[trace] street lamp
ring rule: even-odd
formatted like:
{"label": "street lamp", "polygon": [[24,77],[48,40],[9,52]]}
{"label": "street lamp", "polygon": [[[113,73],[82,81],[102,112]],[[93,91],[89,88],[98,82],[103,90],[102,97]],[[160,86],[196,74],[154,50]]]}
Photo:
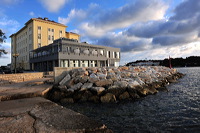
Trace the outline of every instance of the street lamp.
{"label": "street lamp", "polygon": [[17,53],[11,55],[15,58],[15,66],[14,64],[15,73],[16,75],[16,58],[20,55]]}

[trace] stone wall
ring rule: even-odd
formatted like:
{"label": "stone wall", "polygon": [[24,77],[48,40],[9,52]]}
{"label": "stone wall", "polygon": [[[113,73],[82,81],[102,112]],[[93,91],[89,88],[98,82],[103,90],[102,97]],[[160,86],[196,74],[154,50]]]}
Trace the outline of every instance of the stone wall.
{"label": "stone wall", "polygon": [[176,69],[170,69],[166,67],[155,66],[153,67],[120,67],[116,68],[112,67],[103,68],[105,67],[97,68],[80,68],[63,71],[58,75],[59,79],[57,77],[57,84],[54,84],[54,88],[49,93],[49,99],[54,100],[52,101],[63,103],[72,102],[86,102],[86,101],[98,103],[101,102],[103,103],[108,102],[115,102],[123,100],[134,100],[141,97],[151,94],[155,94],[159,91],[168,91],[165,85],[174,82],[183,75],[177,72]]}
{"label": "stone wall", "polygon": [[36,73],[27,73],[11,74],[0,74],[0,85],[4,85],[9,84],[21,82],[35,79],[42,78],[43,76],[43,72],[40,72]]}

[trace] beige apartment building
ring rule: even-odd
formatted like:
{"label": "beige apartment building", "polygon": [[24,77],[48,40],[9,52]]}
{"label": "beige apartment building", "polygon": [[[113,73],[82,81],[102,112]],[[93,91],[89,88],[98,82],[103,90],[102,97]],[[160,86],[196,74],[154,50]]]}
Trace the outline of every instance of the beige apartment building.
{"label": "beige apartment building", "polygon": [[[47,18],[31,18],[27,23],[26,21],[25,26],[15,33],[10,36],[11,40],[11,50],[12,54],[11,63],[11,69],[13,70],[16,64],[16,68],[21,68],[25,70],[30,70],[32,66],[29,65],[31,65],[29,59],[30,59],[29,54],[29,52],[38,48],[51,44],[55,40],[61,38],[65,38],[77,40],[79,43],[80,39],[80,35],[70,32],[66,32],[66,30],[67,26],[64,25],[50,20]],[[16,58],[16,63],[15,61]]]}

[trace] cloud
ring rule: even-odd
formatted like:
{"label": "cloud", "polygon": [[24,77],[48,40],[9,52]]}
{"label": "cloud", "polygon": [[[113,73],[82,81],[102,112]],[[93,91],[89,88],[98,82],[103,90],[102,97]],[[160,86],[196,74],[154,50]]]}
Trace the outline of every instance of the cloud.
{"label": "cloud", "polygon": [[134,23],[139,22],[143,22],[151,20],[158,20],[162,18],[163,18],[164,15],[167,8],[167,5],[161,1],[157,0],[147,0],[149,1],[143,0],[136,0],[135,2],[129,3],[119,8],[113,10],[109,10],[100,15],[100,18],[96,20],[91,24],[93,24],[97,27],[100,27],[106,29],[111,30],[115,28],[123,28],[131,25]]}
{"label": "cloud", "polygon": [[70,0],[39,0],[39,1],[44,7],[45,8],[50,12],[54,12],[54,13],[59,11],[60,9],[64,7],[64,5]]}
{"label": "cloud", "polygon": [[80,24],[80,22],[88,22],[86,21],[94,19],[96,18],[98,13],[101,12],[102,9],[100,8],[98,4],[92,3],[91,3],[86,10],[80,9],[73,9],[69,12],[71,13],[68,13],[67,18],[59,17],[58,18],[58,22],[66,25],[70,22],[72,22],[76,24]]}
{"label": "cloud", "polygon": [[175,8],[174,12],[174,16],[171,17],[170,20],[179,20],[177,21],[183,20],[190,19],[198,15],[199,15],[199,13],[200,1],[198,0],[186,0],[180,4]]}
{"label": "cloud", "polygon": [[79,22],[79,29],[84,33],[90,36],[99,37],[103,35],[105,33],[114,30],[122,28],[125,28],[135,23],[140,22],[145,22],[151,20],[157,20],[162,19],[166,10],[168,6],[160,0],[135,0],[137,1],[132,1],[129,3],[118,8],[114,9],[105,9],[96,4],[90,4],[88,9],[86,10],[79,9],[79,10],[75,9],[71,10],[71,11],[66,18],[58,17],[60,23],[66,24],[70,22],[73,23]]}
{"label": "cloud", "polygon": [[0,5],[10,5],[18,3],[24,0],[1,0],[0,3]]}
{"label": "cloud", "polygon": [[11,19],[6,16],[5,16],[1,18],[0,19],[0,26],[4,33],[6,34],[7,38],[12,34],[16,32],[20,25],[19,22],[18,22],[15,20]]}
{"label": "cloud", "polygon": [[29,15],[32,17],[36,15],[35,14],[32,10],[30,13],[29,11]]}
{"label": "cloud", "polygon": [[200,50],[200,10],[200,1],[196,0],[185,0],[181,2],[178,6],[174,8],[172,15],[168,16],[169,4],[162,2],[165,0],[136,0],[134,1],[129,1],[125,4],[120,7],[110,9],[104,8],[97,4],[93,4],[89,5],[87,9],[72,9],[70,13],[66,17],[58,17],[60,23],[67,24],[72,24],[76,25],[77,29],[74,29],[79,33],[84,41],[90,42],[94,44],[121,48],[122,54],[122,60],[127,60],[151,58],[152,59],[161,59],[165,58],[169,56],[169,54],[173,56],[183,56],[184,58],[184,53],[189,56],[192,55],[200,55],[195,49]]}
{"label": "cloud", "polygon": [[154,37],[152,43],[154,44],[158,44],[164,46],[175,45],[179,44],[177,45],[182,45],[188,43],[194,42],[199,40],[197,34],[193,33],[195,34],[180,35],[174,36],[176,35],[170,36],[166,36],[168,35],[162,36],[158,36]]}

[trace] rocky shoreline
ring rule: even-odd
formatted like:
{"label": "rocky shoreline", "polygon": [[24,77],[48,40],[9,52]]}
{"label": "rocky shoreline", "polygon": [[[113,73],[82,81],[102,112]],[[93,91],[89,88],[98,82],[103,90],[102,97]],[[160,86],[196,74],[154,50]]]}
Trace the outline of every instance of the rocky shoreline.
{"label": "rocky shoreline", "polygon": [[105,103],[116,102],[126,100],[135,100],[142,97],[149,95],[155,94],[160,91],[168,91],[165,86],[170,83],[177,82],[177,79],[181,78],[184,75],[180,73],[175,69],[170,69],[166,67],[158,66],[154,66],[128,67],[125,66],[117,68],[115,67],[87,68],[80,68],[67,71],[65,75],[58,85],[54,85],[53,89],[48,93],[48,99],[49,99],[55,102],[59,102],[63,104],[66,103],[84,102]]}

